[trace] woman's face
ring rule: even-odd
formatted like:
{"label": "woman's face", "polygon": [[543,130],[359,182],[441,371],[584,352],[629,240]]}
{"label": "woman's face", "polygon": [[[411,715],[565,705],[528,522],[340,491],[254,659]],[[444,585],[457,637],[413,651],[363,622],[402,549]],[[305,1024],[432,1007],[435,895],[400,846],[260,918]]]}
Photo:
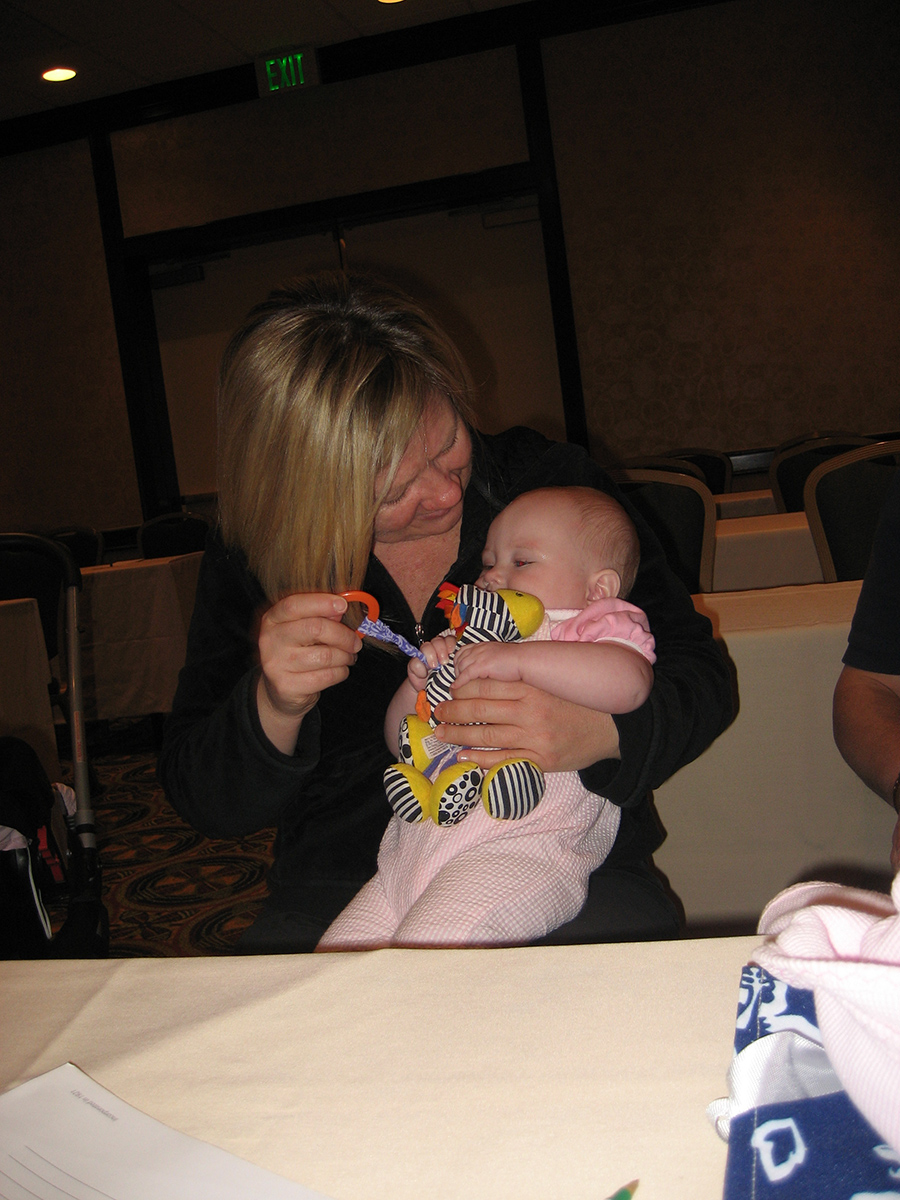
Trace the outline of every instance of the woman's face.
{"label": "woman's face", "polygon": [[[395,543],[446,534],[461,521],[463,496],[471,474],[471,441],[464,423],[447,401],[439,400],[430,405],[403,455],[388,495],[379,508],[375,523],[375,543]],[[382,480],[379,476],[375,486],[380,486]]]}

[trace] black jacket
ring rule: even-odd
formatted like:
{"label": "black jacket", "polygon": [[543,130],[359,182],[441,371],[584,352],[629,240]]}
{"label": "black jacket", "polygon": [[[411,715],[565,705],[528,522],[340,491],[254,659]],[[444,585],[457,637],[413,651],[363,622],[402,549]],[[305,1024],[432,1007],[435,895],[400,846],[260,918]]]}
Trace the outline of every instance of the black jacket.
{"label": "black jacket", "polygon": [[[171,803],[187,821],[210,836],[232,836],[276,825],[275,863],[268,883],[275,906],[304,911],[311,892],[335,894],[333,917],[347,897],[375,873],[378,846],[391,812],[383,791],[382,772],[392,758],[382,737],[385,707],[406,675],[406,660],[365,644],[346,682],[327,690],[303,723],[293,757],[276,751],[262,733],[255,705],[255,627],[265,596],[238,552],[226,550],[215,534],[210,540],[201,569],[187,652],[160,758],[159,773]],[[616,716],[622,760],[602,761],[580,773],[585,785],[623,808],[622,822],[609,865],[645,860],[664,839],[648,794],[703,751],[733,718],[730,677],[706,619],[696,613],[688,593],[668,568],[658,541],[624,500],[639,530],[642,550],[640,571],[630,599],[647,613],[656,641],[655,681],[650,698],[637,712]],[[496,436],[474,436],[473,474],[465,496],[459,556],[448,577],[455,583],[474,582],[481,570],[481,553],[491,519],[516,495],[540,486],[585,485],[616,492],[607,475],[579,447],[551,442],[528,429],[516,428]],[[387,570],[372,557],[363,587],[378,599],[386,623],[413,641],[416,636],[413,614]],[[430,639],[447,627],[443,614],[429,603],[424,620],[424,637]]]}

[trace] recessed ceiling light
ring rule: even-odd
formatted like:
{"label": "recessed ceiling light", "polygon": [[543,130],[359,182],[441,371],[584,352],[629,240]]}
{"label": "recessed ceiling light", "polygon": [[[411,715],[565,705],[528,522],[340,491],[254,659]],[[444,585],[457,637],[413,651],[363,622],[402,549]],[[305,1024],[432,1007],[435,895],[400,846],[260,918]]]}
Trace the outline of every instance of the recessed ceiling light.
{"label": "recessed ceiling light", "polygon": [[380,3],[389,4],[402,2],[402,0],[379,0]]}
{"label": "recessed ceiling light", "polygon": [[64,67],[57,67],[43,72],[42,78],[50,82],[60,82],[69,80],[76,76],[76,70]]}

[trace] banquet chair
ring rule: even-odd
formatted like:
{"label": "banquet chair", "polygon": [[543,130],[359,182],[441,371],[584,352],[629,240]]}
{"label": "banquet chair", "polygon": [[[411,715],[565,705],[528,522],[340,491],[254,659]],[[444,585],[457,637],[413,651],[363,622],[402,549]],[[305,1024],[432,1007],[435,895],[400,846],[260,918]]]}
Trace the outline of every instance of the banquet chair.
{"label": "banquet chair", "polygon": [[704,448],[693,447],[665,451],[663,458],[690,462],[699,469],[706,484],[714,495],[722,494],[731,491],[733,476],[733,466],[731,458],[723,452]]}
{"label": "banquet chair", "polygon": [[[90,775],[86,747],[79,619],[79,596],[82,584],[80,571],[67,547],[49,538],[25,533],[0,533],[0,600],[34,598],[37,603],[51,675],[50,699],[63,713],[69,729],[72,750],[73,784],[76,801],[73,830],[79,846],[77,878],[72,882],[82,907],[77,911],[90,922],[100,923],[100,874],[91,798]],[[64,671],[65,679],[62,683],[56,676]]]}
{"label": "banquet chair", "polygon": [[[828,438],[841,439],[854,439],[862,436],[855,430],[814,430],[795,435],[777,445],[773,450],[776,454],[803,444]],[[869,437],[865,440],[874,440]]]}
{"label": "banquet chair", "polygon": [[886,494],[900,462],[900,439],[870,443],[820,463],[809,475],[804,488],[804,508],[826,583],[863,578],[867,567],[875,531]]}
{"label": "banquet chair", "polygon": [[180,555],[204,550],[209,524],[203,517],[187,512],[174,512],[160,515],[144,522],[138,529],[137,544],[139,557],[148,559]]}
{"label": "banquet chair", "polygon": [[609,472],[620,489],[656,534],[662,545],[670,566],[692,594],[712,591],[715,548],[716,510],[712,494],[705,483],[687,474],[664,470],[626,467]]}
{"label": "banquet chair", "polygon": [[795,439],[776,448],[769,469],[769,480],[777,512],[803,512],[803,491],[805,483],[812,470],[827,459],[871,443],[872,439],[862,435],[836,433],[811,436],[805,439]]}
{"label": "banquet chair", "polygon": [[90,526],[72,525],[48,531],[47,536],[62,543],[70,551],[79,569],[103,563],[104,541],[102,533]]}
{"label": "banquet chair", "polygon": [[[84,743],[80,631],[79,626],[79,597],[82,587],[81,572],[67,548],[55,540],[30,533],[0,533],[0,601],[31,597],[36,600],[51,676],[49,687],[51,703],[62,712],[70,731],[74,753]],[[84,794],[89,795],[86,759],[84,765]],[[65,675],[63,682],[57,677],[61,674]]]}
{"label": "banquet chair", "polygon": [[697,465],[685,459],[677,458],[666,455],[657,456],[640,456],[626,459],[610,470],[652,470],[684,475],[695,479],[701,482],[705,482],[705,476],[703,470]]}

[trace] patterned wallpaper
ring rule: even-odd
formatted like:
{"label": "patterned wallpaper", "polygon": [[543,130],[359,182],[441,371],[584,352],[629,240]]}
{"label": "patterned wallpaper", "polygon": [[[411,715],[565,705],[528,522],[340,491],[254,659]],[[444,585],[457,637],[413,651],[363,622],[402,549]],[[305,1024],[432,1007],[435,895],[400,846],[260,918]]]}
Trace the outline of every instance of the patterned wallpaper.
{"label": "patterned wallpaper", "polygon": [[524,123],[519,104],[515,54],[510,47],[200,113],[116,133],[113,140],[125,236],[208,222],[223,218],[517,162],[527,159]]}
{"label": "patterned wallpaper", "polygon": [[[698,443],[730,450],[767,447],[810,429],[900,430],[900,4],[888,0],[731,0],[723,3],[547,41],[544,60],[592,450],[603,460]],[[289,108],[244,105],[117,134],[114,143],[126,233],[135,234],[313,198],[516,161],[526,155],[512,50],[502,50],[343,85]],[[0,165],[0,237],[8,274],[0,336],[4,405],[0,497],[4,524],[88,521],[106,528],[139,520],[139,505],[88,151],[82,142],[4,159]],[[559,395],[533,374],[517,408],[529,422],[556,432]],[[373,137],[372,113],[378,109],[382,137]]]}
{"label": "patterned wallpaper", "polygon": [[768,446],[813,429],[900,429],[900,202],[898,5],[877,0],[737,0],[729,3],[554,40],[545,46],[545,61],[592,447],[597,455],[632,456],[685,445],[707,445],[726,450]]}

